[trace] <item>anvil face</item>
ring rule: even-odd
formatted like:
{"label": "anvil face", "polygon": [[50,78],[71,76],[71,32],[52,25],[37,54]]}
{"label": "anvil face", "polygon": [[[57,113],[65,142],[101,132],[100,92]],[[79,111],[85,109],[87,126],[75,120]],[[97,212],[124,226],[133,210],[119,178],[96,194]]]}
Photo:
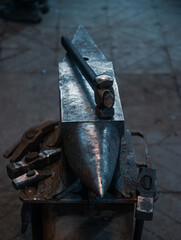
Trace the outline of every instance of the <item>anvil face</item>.
{"label": "anvil face", "polygon": [[[66,56],[59,65],[59,79],[60,101],[60,112],[62,136],[63,140],[66,157],[69,164],[73,170],[86,186],[96,192],[101,198],[107,190],[112,179],[112,175],[115,169],[116,160],[118,156],[120,141],[121,138],[124,134],[124,118],[117,84],[114,73],[112,62],[108,62],[106,58],[98,48],[85,29],[81,26],[79,26],[72,42],[80,53],[82,57],[87,58],[87,62],[97,75],[105,74],[110,76],[113,80],[113,87],[115,95],[114,112],[114,116],[110,119],[100,119],[96,114],[95,109],[96,105],[94,97],[94,92],[81,73],[75,66],[72,66]],[[84,167],[80,166],[83,164]]]}

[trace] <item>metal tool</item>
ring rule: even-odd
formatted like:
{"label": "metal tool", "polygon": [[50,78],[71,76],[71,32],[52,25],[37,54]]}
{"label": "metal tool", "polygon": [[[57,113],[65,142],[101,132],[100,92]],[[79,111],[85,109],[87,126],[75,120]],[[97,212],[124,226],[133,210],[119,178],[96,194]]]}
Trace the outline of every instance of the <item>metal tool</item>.
{"label": "metal tool", "polygon": [[[44,239],[43,236],[52,236],[52,239],[66,238],[71,236],[64,236],[61,229],[62,215],[75,214],[83,218],[83,224],[79,224],[79,231],[71,231],[77,239],[87,239],[87,229],[91,229],[92,235],[102,239],[119,237],[121,239],[129,239],[140,240],[142,232],[144,221],[152,219],[156,192],[156,173],[151,167],[146,141],[146,161],[136,161],[134,149],[132,142],[132,136],[138,136],[146,139],[143,135],[137,132],[124,131],[124,118],[119,94],[112,63],[107,60],[82,26],[79,26],[72,42],[84,58],[89,57],[89,65],[95,72],[88,69],[89,76],[83,77],[83,70],[75,64],[76,60],[70,55],[59,64],[60,115],[60,122],[42,124],[26,131],[20,141],[4,155],[11,158],[12,163],[8,167],[9,175],[13,180],[13,184],[16,189],[22,189],[20,193],[20,199],[29,204],[22,209],[23,232],[27,229],[28,223],[32,222],[33,236],[34,240]],[[95,95],[92,87],[97,90],[113,88],[115,96],[114,101],[114,115],[110,118],[100,119],[95,111]],[[89,223],[98,218],[104,216],[101,212],[115,224],[106,224],[106,220],[94,222],[92,231]],[[99,81],[93,74],[99,75],[106,74],[114,81]],[[61,150],[62,146],[62,153],[59,161],[44,168],[45,165],[54,162]],[[47,147],[60,148],[51,150],[56,152],[52,155],[46,151]],[[112,109],[104,106],[101,117],[105,117],[105,110]],[[106,225],[106,235],[100,230]],[[102,223],[97,229],[94,227]]]}
{"label": "metal tool", "polygon": [[[59,65],[59,75],[60,79],[59,83],[60,91],[60,102],[62,143],[66,159],[75,175],[80,178],[83,184],[87,187],[88,191],[91,191],[101,198],[103,198],[107,191],[111,183],[120,151],[121,138],[124,134],[124,120],[122,108],[116,80],[114,74],[112,63],[107,61],[104,55],[99,50],[84,28],[80,28],[79,34],[76,34],[72,42],[74,45],[72,49],[69,41],[63,38],[62,41],[65,46],[68,53],[73,64],[70,64],[67,58],[64,58],[62,62]],[[101,91],[112,86],[114,89],[115,98],[114,107],[114,115],[112,118],[100,119],[95,112],[95,95],[91,88],[91,84],[93,88]],[[110,76],[110,80],[106,79],[100,81],[95,77],[103,74],[101,73],[106,73],[106,75]],[[82,56],[89,56],[89,66],[82,57]],[[82,69],[81,71],[74,71],[75,65]],[[83,55],[81,56],[74,47],[75,45],[80,53]],[[108,108],[103,108],[103,115]],[[80,44],[81,38],[84,41]],[[86,76],[87,80],[82,75]]]}
{"label": "metal tool", "polygon": [[33,185],[38,182],[45,179],[46,178],[51,177],[51,174],[47,173],[49,174],[41,174],[37,171],[36,170],[32,170],[28,172],[27,173],[20,176],[14,179],[13,179],[12,183],[16,190],[25,188],[25,187]]}
{"label": "metal tool", "polygon": [[137,190],[138,194],[136,212],[136,218],[140,220],[152,220],[153,216],[154,205],[154,201],[156,193],[156,171],[157,170],[146,167],[140,167],[139,170],[138,183]]}
{"label": "metal tool", "polygon": [[50,132],[53,131],[58,124],[60,122],[56,121],[48,121],[40,125],[32,127],[25,131],[23,135],[20,140],[16,143],[2,155],[6,158],[9,158],[10,156],[10,161],[12,162],[16,162],[20,160],[29,152],[34,151],[40,148],[40,144],[45,135],[46,135]]}
{"label": "metal tool", "polygon": [[46,166],[51,164],[56,161],[60,159],[61,149],[62,148],[57,148],[59,149],[54,149],[44,150],[39,153],[37,152],[32,152],[26,155],[21,161],[17,162],[13,162],[7,165],[7,170],[8,176],[12,179],[16,178],[21,175],[33,169],[41,170],[42,169]]}
{"label": "metal tool", "polygon": [[110,118],[114,115],[114,111],[113,107],[115,99],[115,96],[113,88],[113,79],[112,77],[108,75],[103,73],[104,74],[97,75],[80,54],[78,51],[70,41],[68,38],[62,36],[61,41],[63,46],[67,52],[68,55],[71,62],[75,64],[79,69],[87,80],[94,91],[95,95],[95,101],[97,105],[96,107],[96,111],[97,115],[101,118]]}

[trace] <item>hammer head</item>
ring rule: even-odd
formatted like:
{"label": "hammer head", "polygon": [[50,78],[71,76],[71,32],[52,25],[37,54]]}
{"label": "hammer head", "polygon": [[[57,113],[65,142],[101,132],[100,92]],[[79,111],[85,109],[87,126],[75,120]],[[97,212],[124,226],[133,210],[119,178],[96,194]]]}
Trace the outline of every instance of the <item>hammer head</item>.
{"label": "hammer head", "polygon": [[97,85],[95,86],[101,89],[104,88],[108,88],[112,86],[113,84],[113,78],[109,75],[105,74],[101,74],[97,76],[96,76],[95,80],[96,80]]}

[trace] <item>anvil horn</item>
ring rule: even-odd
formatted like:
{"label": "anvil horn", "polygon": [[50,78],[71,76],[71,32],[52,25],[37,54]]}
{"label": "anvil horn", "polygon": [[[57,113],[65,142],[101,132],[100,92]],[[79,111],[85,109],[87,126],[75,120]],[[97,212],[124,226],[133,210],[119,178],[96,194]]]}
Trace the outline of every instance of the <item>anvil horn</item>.
{"label": "anvil horn", "polygon": [[76,125],[70,128],[64,139],[64,145],[65,155],[70,166],[74,172],[81,180],[86,187],[96,193],[99,197],[103,198],[110,185],[115,169],[118,157],[120,148],[120,138],[119,134],[117,130],[114,126],[109,123],[97,122],[89,122]]}

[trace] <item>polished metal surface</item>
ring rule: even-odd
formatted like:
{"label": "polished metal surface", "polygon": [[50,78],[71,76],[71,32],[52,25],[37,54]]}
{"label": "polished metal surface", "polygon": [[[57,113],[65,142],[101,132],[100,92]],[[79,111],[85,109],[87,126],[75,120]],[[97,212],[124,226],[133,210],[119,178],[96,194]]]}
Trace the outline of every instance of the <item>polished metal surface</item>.
{"label": "polished metal surface", "polygon": [[120,138],[119,133],[114,126],[108,123],[101,123],[96,122],[94,123],[86,123],[78,124],[70,128],[63,141],[65,154],[68,162],[71,167],[76,175],[80,178],[85,186],[90,190],[96,193],[100,197],[102,198],[109,187],[114,173],[120,149]]}
{"label": "polished metal surface", "polygon": [[[114,107],[114,117],[107,119],[101,119],[97,116],[95,108],[96,107],[94,91],[77,67],[72,62],[70,58],[66,57],[63,60],[59,65],[59,78],[60,104],[61,124],[63,147],[67,161],[75,174],[79,177],[84,185],[91,191],[95,192],[98,196],[102,198],[108,189],[110,185],[115,169],[120,149],[121,138],[124,134],[124,118],[117,84],[114,73],[112,62],[108,62],[104,55],[100,51],[85,29],[79,25],[72,42],[84,59],[86,59],[90,67],[94,70],[96,75],[100,77],[100,81],[107,76],[114,81],[111,82],[115,94]],[[105,100],[106,104],[111,106],[112,102],[109,96],[103,100]]]}
{"label": "polished metal surface", "polygon": [[104,55],[100,51],[85,29],[81,26],[79,26],[77,31],[72,42],[84,58],[88,58],[88,63],[95,72],[97,76],[102,74],[110,76],[113,80],[113,87],[115,95],[114,112],[113,118],[109,119],[100,119],[96,114],[95,109],[94,92],[91,87],[88,83],[83,76],[80,71],[73,69],[66,56],[63,60],[59,65],[59,79],[61,118],[61,122],[62,132],[64,135],[64,129],[68,128],[74,124],[85,122],[110,122],[113,124],[115,124],[119,131],[121,137],[124,133],[124,118],[117,84],[114,73],[112,62],[108,62]]}
{"label": "polished metal surface", "polygon": [[[69,38],[63,37],[62,36],[61,41],[62,45],[67,52],[67,57],[68,55],[69,60],[74,67],[74,69],[77,68],[77,71],[80,71],[92,88],[94,92],[95,98],[95,103],[97,104],[96,108],[98,108],[101,110],[105,109],[103,108],[108,108],[108,109],[113,107],[115,98],[114,95],[114,90],[112,87],[113,83],[113,79],[109,76],[104,74],[98,75],[97,75],[87,62],[81,55],[77,48],[75,48],[74,44],[70,42]],[[110,113],[106,116],[105,114],[101,114],[101,115],[96,112],[99,118],[105,119],[106,118],[112,118],[114,114],[114,110],[108,112]]]}

